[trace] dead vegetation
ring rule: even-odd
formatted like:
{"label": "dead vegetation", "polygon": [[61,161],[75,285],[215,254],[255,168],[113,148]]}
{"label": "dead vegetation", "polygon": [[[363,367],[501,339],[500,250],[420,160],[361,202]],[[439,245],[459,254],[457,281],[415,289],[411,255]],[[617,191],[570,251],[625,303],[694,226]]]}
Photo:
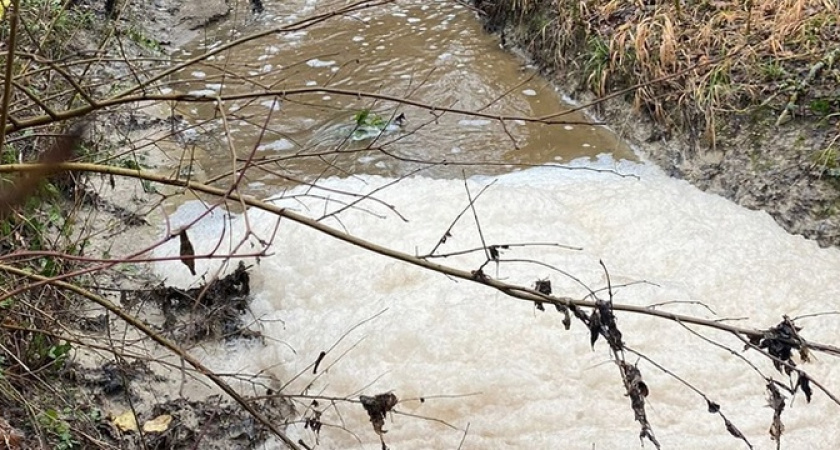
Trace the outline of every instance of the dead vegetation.
{"label": "dead vegetation", "polygon": [[840,83],[840,4],[831,0],[672,1],[611,1],[531,0],[494,2],[476,1],[489,29],[501,33],[502,45],[520,47],[584,104],[580,107],[607,119],[625,137],[667,172],[748,208],[766,210],[785,230],[818,241],[823,247],[840,245],[840,93],[837,87]]}
{"label": "dead vegetation", "polygon": [[840,101],[836,87],[840,79],[840,68],[837,64],[840,53],[840,8],[836,2],[828,0],[777,0],[687,2],[664,0],[650,2],[615,0],[607,2],[558,0],[554,2],[528,1],[477,3],[488,11],[490,22],[499,28],[505,15],[515,15],[521,26],[512,32],[528,36],[529,50],[563,68],[584,87],[600,96],[623,91],[625,97],[660,123],[680,130],[699,126],[713,142],[717,121],[731,114],[748,112],[778,124],[797,116],[818,119],[836,119],[840,113]]}

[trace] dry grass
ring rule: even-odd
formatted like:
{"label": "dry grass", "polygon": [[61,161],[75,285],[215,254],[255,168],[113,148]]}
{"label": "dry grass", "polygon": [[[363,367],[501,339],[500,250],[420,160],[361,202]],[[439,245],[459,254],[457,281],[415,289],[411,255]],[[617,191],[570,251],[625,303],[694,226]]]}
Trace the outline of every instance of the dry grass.
{"label": "dry grass", "polygon": [[592,1],[558,3],[560,17],[569,16],[567,8],[572,7],[591,40],[600,40],[607,49],[604,55],[590,54],[590,59],[602,57],[602,64],[588,66],[590,87],[598,94],[635,84],[649,84],[635,91],[635,105],[648,110],[655,119],[666,124],[679,124],[679,119],[668,115],[674,106],[696,112],[707,119],[707,126],[714,128],[714,117],[759,106],[767,107],[779,114],[787,108],[794,108],[790,113],[805,115],[826,115],[837,110],[840,100],[835,87],[840,78],[836,63],[840,53],[840,8],[835,0],[724,0],[693,2],[659,1],[646,6],[647,2],[614,0],[607,3]]}
{"label": "dry grass", "polygon": [[[760,117],[772,120],[794,116],[810,116],[820,119],[840,116],[840,96],[836,87],[840,82],[840,7],[836,0],[716,0],[691,1],[669,0],[646,1],[614,0],[608,2],[593,0],[515,0],[506,2],[477,2],[489,15],[490,26],[500,28],[503,16],[518,18],[516,41],[526,43],[537,57],[560,68],[565,75],[579,78],[585,86],[599,96],[640,84],[627,98],[662,124],[679,128],[703,126],[714,132],[715,120],[732,113],[765,111]],[[547,36],[534,30],[549,23],[552,31]]]}

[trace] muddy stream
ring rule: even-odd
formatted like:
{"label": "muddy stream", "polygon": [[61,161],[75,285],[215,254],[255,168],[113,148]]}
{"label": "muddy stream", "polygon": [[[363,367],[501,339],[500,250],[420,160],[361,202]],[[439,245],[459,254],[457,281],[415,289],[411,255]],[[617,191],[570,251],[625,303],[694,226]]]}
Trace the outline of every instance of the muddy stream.
{"label": "muddy stream", "polygon": [[[501,121],[403,105],[393,101],[355,97],[320,91],[281,98],[277,96],[224,102],[226,126],[213,106],[186,106],[180,111],[214,137],[201,143],[196,158],[210,179],[231,172],[232,146],[240,162],[252,155],[257,167],[249,171],[248,187],[255,195],[272,193],[274,187],[332,175],[371,174],[398,176],[415,173],[438,178],[509,172],[530,164],[557,163],[608,153],[616,159],[635,159],[634,154],[605,127],[575,124],[546,124],[518,121]],[[473,11],[463,5],[448,1],[410,1],[366,10],[298,32],[276,33],[211,57],[203,65],[194,66],[179,74],[178,89],[198,95],[257,93],[266,91],[325,88],[367,92],[413,100],[440,108],[452,108],[518,116],[544,116],[570,108],[550,84],[522,60],[500,48],[498,38],[484,32]],[[243,9],[233,12],[230,20],[210,28],[207,34],[174,56],[186,59],[248,34],[291,23],[324,10],[324,1],[266,2],[267,13],[255,18]],[[573,113],[562,118],[572,122],[590,122],[588,117]]]}
{"label": "muddy stream", "polygon": [[[520,286],[534,286],[535,280],[550,280],[555,294],[584,299],[613,285],[616,303],[659,308],[716,322],[738,318],[738,326],[768,328],[786,316],[803,318],[808,340],[835,342],[838,321],[815,313],[840,310],[836,275],[840,254],[784,232],[766,213],[750,211],[666,175],[658,167],[642,163],[604,126],[507,122],[425,109],[367,96],[339,95],[338,88],[406,98],[423,104],[536,117],[569,108],[551,85],[484,33],[473,12],[453,1],[407,1],[328,20],[301,33],[274,33],[180,73],[178,89],[204,96],[310,89],[307,94],[225,101],[220,110],[187,104],[180,112],[209,134],[194,133],[195,154],[207,178],[223,176],[249,157],[254,164],[246,173],[248,192],[260,197],[284,193],[275,203],[385,247],[463,270],[483,268],[490,277]],[[385,443],[394,449],[489,449],[510,448],[639,449],[639,427],[604,341],[592,345],[589,328],[577,322],[565,331],[561,314],[510,299],[501,293],[371,253],[261,210],[228,213],[194,201],[183,204],[167,218],[171,230],[188,225],[196,255],[235,253],[251,268],[252,299],[242,319],[264,342],[233,342],[196,349],[204,362],[216,372],[240,375],[242,392],[254,393],[255,383],[244,374],[264,375],[273,389],[337,399],[393,392],[403,414],[387,418]],[[765,374],[777,373],[770,361],[754,352],[739,352],[744,342],[730,334],[702,328],[703,340],[678,325],[641,314],[616,314],[626,344],[672,371],[667,373],[641,359],[638,365],[650,390],[647,415],[664,449],[745,448],[707,408],[708,398],[720,403],[728,419],[758,448],[771,448]],[[285,428],[294,441],[322,449],[382,449],[367,413],[358,405],[300,397],[294,403],[303,416]],[[190,57],[234,39],[323,12],[325,1],[267,2],[267,13],[257,18],[242,9],[176,57]],[[840,416],[829,399],[815,395],[812,404],[797,398],[785,412],[785,438],[794,448],[835,449],[840,441]],[[157,248],[155,271],[169,285],[185,289],[234,267],[221,258],[196,260],[194,275],[178,260],[180,245],[174,238]],[[836,392],[840,369],[825,356],[806,366],[810,375]],[[586,157],[585,170],[566,170],[533,164],[564,164]],[[501,244],[501,259],[488,266],[483,247]],[[487,188],[468,219],[466,186],[473,194]],[[326,426],[317,433],[302,421],[314,416]],[[270,240],[269,254],[254,259],[252,252]],[[703,393],[702,397],[668,374],[676,374]],[[318,179],[318,189],[292,185]],[[284,448],[271,439],[264,448]],[[735,350],[724,351],[704,339]],[[418,170],[421,175],[394,180]]]}

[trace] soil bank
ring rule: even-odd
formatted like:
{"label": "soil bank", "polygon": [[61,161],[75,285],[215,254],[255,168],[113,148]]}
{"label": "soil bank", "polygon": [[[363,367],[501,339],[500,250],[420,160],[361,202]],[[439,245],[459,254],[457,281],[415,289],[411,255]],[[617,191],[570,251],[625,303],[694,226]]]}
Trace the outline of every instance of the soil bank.
{"label": "soil bank", "polygon": [[475,5],[487,29],[500,34],[503,46],[522,52],[577,101],[583,104],[595,102],[588,110],[618,131],[620,135],[674,177],[683,178],[700,188],[732,200],[745,207],[767,211],[784,229],[829,246],[840,245],[840,208],[838,156],[840,149],[840,71],[837,63],[840,58],[840,13],[836,4],[812,1],[700,2],[691,5],[667,1],[648,2],[543,0],[506,2],[476,0]]}

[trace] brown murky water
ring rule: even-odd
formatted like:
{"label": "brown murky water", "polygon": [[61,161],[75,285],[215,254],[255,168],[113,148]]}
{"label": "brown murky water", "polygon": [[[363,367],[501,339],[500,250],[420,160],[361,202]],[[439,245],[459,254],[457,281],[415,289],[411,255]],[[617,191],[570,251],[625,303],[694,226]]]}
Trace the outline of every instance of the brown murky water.
{"label": "brown murky water", "polygon": [[[201,143],[206,152],[199,155],[199,162],[210,178],[230,173],[232,153],[242,160],[252,155],[259,168],[249,170],[249,187],[258,191],[304,178],[365,173],[399,177],[419,169],[425,175],[439,177],[462,177],[462,172],[490,174],[511,171],[523,165],[564,162],[606,153],[617,159],[634,159],[632,152],[605,127],[575,124],[545,124],[516,120],[502,121],[442,111],[449,108],[515,116],[543,116],[568,109],[552,86],[521,60],[501,49],[495,36],[487,35],[471,10],[453,1],[425,1],[403,1],[338,17],[303,31],[273,34],[222,53],[180,74],[180,90],[206,95],[248,93],[309,88],[306,94],[225,101],[222,108],[227,122],[226,126],[213,106],[183,106],[182,111],[211,131],[216,141]],[[339,3],[313,0],[266,1],[267,13],[254,20],[246,10],[237,11],[236,19],[223,23],[177,56],[190,57],[244,35],[285,24],[335,8]],[[359,91],[405,99],[437,108],[433,110],[382,99],[346,95],[328,90]],[[562,117],[566,121],[585,122],[590,119],[577,113]],[[408,120],[400,126],[386,125],[401,114]]]}

